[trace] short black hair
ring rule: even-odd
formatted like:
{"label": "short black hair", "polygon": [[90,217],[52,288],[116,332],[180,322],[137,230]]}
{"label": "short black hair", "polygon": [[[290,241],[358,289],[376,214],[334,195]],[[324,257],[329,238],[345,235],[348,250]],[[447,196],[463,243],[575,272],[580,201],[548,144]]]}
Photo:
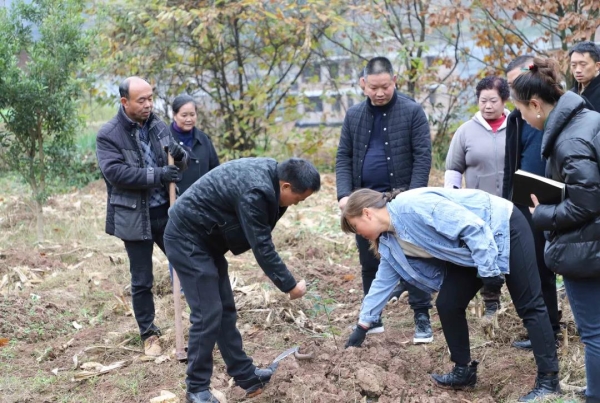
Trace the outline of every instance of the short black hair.
{"label": "short black hair", "polygon": [[279,180],[290,183],[294,193],[301,194],[309,190],[316,192],[320,191],[321,182],[319,173],[312,163],[307,160],[299,158],[290,158],[278,164],[277,169]]}
{"label": "short black hair", "polygon": [[120,97],[124,98],[129,99],[129,92],[130,82],[129,78],[125,78],[120,84],[119,87],[119,91]]}
{"label": "short black hair", "polygon": [[197,105],[195,99],[191,96],[187,94],[183,94],[178,96],[173,100],[172,106],[173,114],[177,114],[181,108],[183,106],[189,103],[193,103],[193,104],[196,109]]}
{"label": "short black hair", "polygon": [[522,55],[518,56],[509,63],[504,70],[505,74],[507,74],[517,68],[521,68],[527,65],[532,63],[529,63],[533,60],[534,56],[530,54],[525,54],[527,55]]}
{"label": "short black hair", "polygon": [[583,41],[576,44],[569,50],[568,55],[570,59],[573,53],[578,53],[582,54],[589,53],[591,58],[594,60],[595,64],[600,61],[600,49],[594,42],[590,41]]}
{"label": "short black hair", "polygon": [[495,76],[489,76],[484,78],[477,84],[476,89],[476,96],[479,100],[480,95],[483,90],[496,90],[503,101],[507,101],[510,96],[510,89],[506,80],[503,78]]}
{"label": "short black hair", "polygon": [[386,73],[393,77],[394,73],[393,67],[389,59],[385,57],[376,57],[369,60],[363,72],[364,79],[369,75],[375,75],[382,74]]}

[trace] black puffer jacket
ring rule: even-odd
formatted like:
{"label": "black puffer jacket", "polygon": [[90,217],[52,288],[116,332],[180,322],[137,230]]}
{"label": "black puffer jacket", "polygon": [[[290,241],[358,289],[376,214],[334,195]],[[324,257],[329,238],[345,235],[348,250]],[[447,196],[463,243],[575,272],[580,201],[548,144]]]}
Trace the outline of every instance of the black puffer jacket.
{"label": "black puffer jacket", "polygon": [[575,93],[580,95],[584,100],[588,109],[593,110],[600,112],[600,74],[593,79],[591,81],[581,94],[579,94],[578,85],[577,85],[570,90]]}
{"label": "black puffer jacket", "polygon": [[[159,169],[145,166],[139,138],[136,133],[139,126],[128,118],[121,106],[116,116],[103,126],[99,131],[96,139],[98,163],[106,183],[108,193],[106,223],[106,233],[128,241],[152,240],[149,212],[148,197],[149,189],[163,186],[160,180]],[[173,139],[167,126],[159,117],[152,113],[148,119],[150,142],[156,157],[158,167],[167,166],[167,157],[164,147],[169,145]],[[187,153],[182,161],[175,164],[182,170],[187,168],[189,157]]]}
{"label": "black puffer jacket", "polygon": [[223,254],[229,251],[237,255],[251,249],[259,265],[265,273],[281,291],[288,292],[296,286],[296,281],[276,251],[272,241],[271,232],[286,209],[279,206],[280,187],[277,171],[278,164],[274,159],[260,158],[243,158],[225,163],[213,169],[193,184],[177,201],[169,211],[169,217],[186,236],[193,240],[199,238],[216,254]]}
{"label": "black puffer jacket", "polygon": [[536,227],[549,232],[545,253],[546,264],[551,270],[569,277],[577,278],[596,277],[600,275],[600,114],[586,109],[584,100],[580,96],[568,91],[560,99],[548,118],[542,141],[542,155],[547,159],[546,176],[567,184],[567,195],[564,201],[557,205],[537,205],[533,215],[533,220]]}
{"label": "black puffer jacket", "polygon": [[[431,167],[431,142],[429,126],[425,113],[420,105],[404,95],[397,93],[396,103],[388,113],[382,117],[382,126],[388,129],[384,132],[385,150],[388,161],[388,168],[392,189],[410,189],[427,186]],[[368,107],[368,99],[348,109],[344,120],[336,160],[336,176],[337,196],[338,200],[351,194],[353,190],[361,187],[361,177],[363,162],[368,146],[370,138],[370,132],[373,128],[373,115]]]}

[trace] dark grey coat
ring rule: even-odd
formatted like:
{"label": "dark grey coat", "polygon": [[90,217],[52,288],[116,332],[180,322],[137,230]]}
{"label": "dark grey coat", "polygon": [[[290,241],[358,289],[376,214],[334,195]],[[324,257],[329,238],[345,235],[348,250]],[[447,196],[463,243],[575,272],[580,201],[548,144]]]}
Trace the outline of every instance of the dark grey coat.
{"label": "dark grey coat", "polygon": [[266,158],[243,158],[222,164],[208,172],[188,188],[169,211],[170,219],[182,233],[191,240],[207,245],[213,254],[224,254],[229,251],[236,255],[251,249],[260,267],[276,286],[283,292],[288,292],[296,286],[296,281],[276,251],[270,234],[286,209],[279,206],[280,187],[277,171],[278,164],[275,160]]}
{"label": "dark grey coat", "polygon": [[[382,117],[382,125],[388,129],[384,132],[385,144],[385,151],[388,161],[388,168],[392,189],[410,189],[427,186],[431,167],[431,142],[429,126],[425,113],[420,105],[404,95],[397,93],[397,100],[392,109]],[[361,187],[361,178],[363,161],[367,150],[373,125],[373,115],[368,107],[368,99],[348,109],[344,120],[336,160],[336,173],[337,195],[338,200],[349,195],[356,189]]]}
{"label": "dark grey coat", "polygon": [[542,155],[547,159],[546,176],[566,184],[567,195],[564,201],[557,205],[537,205],[533,215],[534,224],[541,230],[549,231],[545,254],[546,265],[552,270],[569,277],[577,278],[596,277],[600,275],[600,114],[586,109],[584,100],[572,92],[567,92],[560,99],[548,117],[542,140]]}
{"label": "dark grey coat", "polygon": [[[107,201],[106,232],[123,240],[129,241],[152,240],[148,202],[148,189],[163,186],[160,179],[159,167],[167,165],[167,156],[164,149],[173,139],[167,125],[152,113],[149,118],[149,138],[157,160],[158,167],[146,167],[137,133],[138,125],[129,119],[120,106],[118,114],[100,129],[96,138],[98,164],[106,183],[108,196]],[[175,164],[182,170],[187,168],[189,157],[187,153],[182,161]]]}

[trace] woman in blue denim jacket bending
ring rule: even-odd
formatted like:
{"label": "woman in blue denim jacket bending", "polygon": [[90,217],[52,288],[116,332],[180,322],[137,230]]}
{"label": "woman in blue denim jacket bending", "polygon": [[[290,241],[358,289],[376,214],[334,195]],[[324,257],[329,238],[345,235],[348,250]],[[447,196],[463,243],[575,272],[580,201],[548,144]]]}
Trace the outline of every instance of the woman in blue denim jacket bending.
{"label": "woman in blue denim jacket bending", "polygon": [[431,374],[435,384],[444,388],[461,389],[474,387],[477,379],[477,361],[471,361],[466,309],[470,301],[482,286],[499,289],[505,280],[517,312],[522,319],[532,342],[538,373],[534,389],[518,401],[525,402],[560,392],[556,346],[546,307],[542,298],[540,281],[535,260],[533,239],[529,225],[521,212],[508,201],[479,190],[467,189],[419,188],[396,194],[382,193],[367,189],[358,190],[350,196],[342,214],[342,228],[345,232],[356,233],[370,240],[376,253],[380,255],[380,265],[375,279],[368,294],[363,301],[358,324],[345,346],[361,346],[371,322],[378,320],[392,290],[401,278],[427,292],[439,291],[436,304],[442,327],[455,367],[447,374]]}

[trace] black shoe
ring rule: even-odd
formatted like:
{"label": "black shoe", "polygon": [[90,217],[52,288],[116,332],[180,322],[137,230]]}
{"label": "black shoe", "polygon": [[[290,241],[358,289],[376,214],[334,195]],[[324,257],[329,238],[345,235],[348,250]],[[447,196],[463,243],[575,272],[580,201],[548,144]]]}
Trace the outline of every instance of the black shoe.
{"label": "black shoe", "polygon": [[473,361],[467,366],[462,366],[456,365],[451,372],[443,375],[437,374],[431,374],[431,377],[437,386],[442,388],[458,390],[469,389],[474,387],[477,381],[477,369],[478,361]]}
{"label": "black shoe", "polygon": [[423,313],[418,313],[415,318],[415,334],[413,339],[413,343],[416,344],[431,343],[433,340],[433,335],[429,317]]}
{"label": "black shoe", "polygon": [[[528,351],[532,351],[532,347],[531,340],[527,339],[527,340],[520,341],[516,341],[512,343],[512,346],[516,348]],[[560,340],[561,340],[558,334],[555,337],[556,348],[560,348]]]}
{"label": "black shoe", "polygon": [[253,375],[249,378],[244,380],[236,380],[236,384],[245,390],[247,397],[253,397],[261,394],[266,384],[269,382],[277,367],[277,365],[272,365],[264,369],[256,368]]}
{"label": "black shoe", "polygon": [[538,374],[535,384],[534,389],[526,395],[520,398],[517,402],[526,402],[537,401],[537,399],[542,399],[550,395],[555,394],[560,394],[561,392],[559,382],[558,373],[554,373],[552,374]]}
{"label": "black shoe", "polygon": [[493,318],[497,313],[497,312],[500,308],[500,303],[496,301],[487,301],[486,303],[485,301],[485,306],[484,317]]}
{"label": "black shoe", "polygon": [[516,348],[528,351],[531,351],[532,349],[532,345],[530,340],[528,339],[526,340],[520,341],[516,341],[512,343],[512,346]]}
{"label": "black shoe", "polygon": [[200,392],[192,393],[188,392],[186,395],[186,403],[219,403],[219,402],[212,394],[209,390],[205,390]]}

